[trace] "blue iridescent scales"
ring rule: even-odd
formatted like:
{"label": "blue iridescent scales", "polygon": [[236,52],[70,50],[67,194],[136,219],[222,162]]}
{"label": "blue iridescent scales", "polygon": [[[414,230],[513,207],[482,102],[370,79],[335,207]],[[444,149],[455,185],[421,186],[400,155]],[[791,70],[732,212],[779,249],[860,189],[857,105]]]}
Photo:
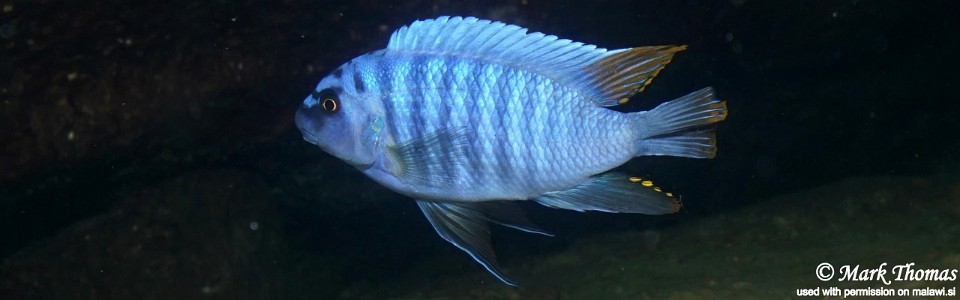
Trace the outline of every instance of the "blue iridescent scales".
{"label": "blue iridescent scales", "polygon": [[[515,67],[491,64],[479,59],[404,53],[369,55],[370,60],[357,59],[352,64],[366,88],[379,93],[390,138],[395,144],[404,141],[421,141],[424,136],[445,128],[464,129],[469,153],[458,161],[425,161],[429,174],[441,174],[449,179],[426,182],[437,193],[436,198],[447,200],[478,201],[493,199],[506,200],[525,200],[546,192],[571,188],[590,176],[621,164],[633,156],[633,132],[622,114],[597,106],[574,90],[546,77]],[[426,155],[425,160],[435,160],[441,157]]]}
{"label": "blue iridescent scales", "polygon": [[654,214],[675,213],[680,207],[679,200],[648,180],[609,171],[636,156],[663,155],[710,159],[716,155],[715,131],[712,125],[727,118],[726,103],[717,100],[709,87],[643,112],[621,113],[606,108],[626,101],[633,94],[643,90],[683,46],[656,46],[609,50],[540,33],[529,33],[522,27],[473,18],[443,17],[433,20],[417,21],[394,32],[386,48],[357,57],[323,78],[298,111],[295,120],[305,139],[358,168],[371,178],[393,190],[413,198],[441,237],[463,250],[504,283],[516,285],[501,272],[489,240],[488,221],[538,234],[550,235],[529,222],[511,201],[532,200],[549,207],[572,210]]}

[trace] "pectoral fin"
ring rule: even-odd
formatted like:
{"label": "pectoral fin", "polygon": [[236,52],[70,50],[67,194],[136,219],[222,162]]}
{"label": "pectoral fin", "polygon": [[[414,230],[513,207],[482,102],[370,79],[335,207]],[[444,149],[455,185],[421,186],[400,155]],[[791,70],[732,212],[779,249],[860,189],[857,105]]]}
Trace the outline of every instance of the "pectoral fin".
{"label": "pectoral fin", "polygon": [[466,128],[444,128],[427,134],[420,138],[409,140],[395,146],[388,147],[388,154],[396,161],[394,173],[400,179],[414,184],[426,186],[441,186],[450,181],[455,179],[453,170],[467,160],[467,156],[469,152],[469,141]]}

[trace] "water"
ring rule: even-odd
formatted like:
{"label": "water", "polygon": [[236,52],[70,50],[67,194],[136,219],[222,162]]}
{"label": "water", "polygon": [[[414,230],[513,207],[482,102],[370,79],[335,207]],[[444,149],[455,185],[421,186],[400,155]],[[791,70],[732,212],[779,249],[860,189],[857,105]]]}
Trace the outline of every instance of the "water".
{"label": "water", "polygon": [[[818,280],[815,270],[822,263],[873,268],[912,263],[924,269],[957,269],[960,264],[960,179],[960,103],[956,101],[957,4],[945,1],[908,5],[894,1],[837,1],[820,3],[740,0],[714,3],[625,1],[564,3],[529,1],[461,4],[444,1],[416,1],[396,4],[300,1],[143,2],[139,4],[0,2],[0,49],[0,219],[0,293],[13,299],[34,298],[368,298],[782,298],[796,295],[799,289],[838,287],[842,289],[956,287],[958,280],[893,282]],[[689,44],[643,93],[618,110],[641,110],[709,84],[729,105],[730,117],[719,126],[719,156],[715,159],[637,158],[620,170],[655,179],[661,186],[684,196],[683,212],[659,217],[559,211],[534,205],[525,205],[532,220],[557,236],[550,238],[493,227],[494,245],[505,272],[522,285],[517,290],[504,285],[435,235],[413,202],[374,183],[355,170],[303,141],[291,122],[294,110],[318,79],[349,58],[384,47],[391,31],[411,21],[443,15],[469,15],[512,23],[565,38],[611,47],[669,44]]]}

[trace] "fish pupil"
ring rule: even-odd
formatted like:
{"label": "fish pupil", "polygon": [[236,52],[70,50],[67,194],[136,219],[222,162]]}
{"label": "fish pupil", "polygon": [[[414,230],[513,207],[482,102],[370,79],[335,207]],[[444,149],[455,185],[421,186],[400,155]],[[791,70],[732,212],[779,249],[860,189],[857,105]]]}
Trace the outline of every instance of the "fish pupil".
{"label": "fish pupil", "polygon": [[322,107],[325,111],[332,112],[336,112],[338,108],[338,105],[336,100],[332,98],[325,98],[322,103]]}
{"label": "fish pupil", "polygon": [[337,91],[331,88],[327,88],[319,91],[315,91],[311,94],[311,98],[319,101],[320,107],[324,112],[330,113],[334,113],[338,111],[340,106],[339,100],[337,96]]}

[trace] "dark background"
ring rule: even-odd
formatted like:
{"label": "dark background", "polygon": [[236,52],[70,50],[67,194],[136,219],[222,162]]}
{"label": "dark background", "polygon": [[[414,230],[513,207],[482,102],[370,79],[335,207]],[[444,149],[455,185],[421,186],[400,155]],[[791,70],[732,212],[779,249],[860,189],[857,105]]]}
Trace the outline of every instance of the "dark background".
{"label": "dark background", "polygon": [[0,290],[31,296],[30,281],[74,283],[63,295],[81,291],[93,297],[135,297],[136,286],[123,281],[144,274],[133,271],[102,279],[50,262],[56,258],[80,266],[93,259],[100,265],[146,264],[159,270],[148,274],[163,284],[141,287],[174,286],[210,271],[221,281],[248,287],[248,295],[298,296],[293,290],[333,294],[347,284],[388,280],[425,259],[458,251],[439,241],[411,201],[382,188],[345,164],[302,141],[291,119],[298,104],[324,74],[357,55],[384,47],[391,31],[412,21],[444,15],[467,15],[512,23],[557,36],[610,48],[668,44],[688,44],[648,89],[620,110],[647,109],[708,85],[729,105],[730,115],[719,127],[719,157],[710,161],[669,158],[639,158],[622,167],[627,172],[652,177],[666,189],[683,195],[686,210],[678,215],[659,217],[576,213],[529,206],[533,219],[561,237],[546,240],[495,228],[498,250],[507,262],[559,249],[585,235],[652,226],[682,226],[683,221],[726,212],[778,195],[847,178],[863,176],[956,174],[960,169],[960,102],[957,98],[959,5],[952,1],[583,1],[494,1],[465,4],[451,1],[407,1],[399,5],[374,1],[223,1],[0,1],[0,258]]}

